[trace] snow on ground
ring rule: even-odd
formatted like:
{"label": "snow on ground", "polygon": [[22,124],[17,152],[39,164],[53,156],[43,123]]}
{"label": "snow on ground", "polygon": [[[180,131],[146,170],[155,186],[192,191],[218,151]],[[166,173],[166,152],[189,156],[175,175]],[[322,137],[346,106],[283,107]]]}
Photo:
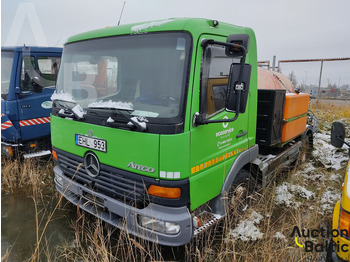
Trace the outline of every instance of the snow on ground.
{"label": "snow on ground", "polygon": [[[335,203],[341,198],[341,192],[339,183],[343,182],[345,173],[342,170],[349,160],[347,153],[347,149],[344,145],[343,149],[337,149],[330,144],[330,134],[324,130],[330,130],[330,123],[323,124],[323,130],[314,136],[314,148],[311,155],[307,160],[302,162],[295,173],[290,175],[290,180],[283,182],[275,188],[274,197],[274,203],[278,206],[283,206],[287,208],[298,209],[302,210],[306,216],[310,214],[309,210],[312,210],[322,215],[330,214],[333,210]],[[235,229],[230,231],[230,235],[234,238],[243,241],[255,241],[262,238],[264,234],[257,227],[264,218],[270,217],[270,214],[264,214],[264,217],[254,210],[249,218],[239,222]],[[287,241],[287,237],[284,236],[282,232],[276,232],[273,239]]]}
{"label": "snow on ground", "polygon": [[289,182],[284,182],[284,183],[276,187],[275,192],[275,203],[280,205],[284,205],[288,207],[292,207],[296,208],[300,206],[301,204],[296,198],[297,196],[303,198],[307,200],[309,200],[315,197],[315,193],[309,190],[302,186],[288,183]]}
{"label": "snow on ground", "polygon": [[[316,193],[321,193],[319,205],[320,205],[317,209],[320,214],[324,214],[326,212],[332,211],[334,205],[340,198],[340,192],[339,188],[333,188],[334,184],[343,179],[343,176],[337,173],[337,171],[344,167],[348,160],[348,157],[345,151],[337,149],[330,144],[330,135],[323,131],[314,135],[314,148],[312,154],[312,158],[308,160],[308,162],[301,164],[301,168],[293,175],[296,179],[290,183],[284,182],[275,188],[275,203],[278,205],[284,205],[287,207],[299,208],[302,203],[297,200],[303,198],[306,200],[311,200],[316,198]],[[317,201],[316,200],[309,203],[309,207],[308,208],[312,210],[316,208],[314,205]],[[321,170],[325,168],[331,171],[331,174],[326,174]],[[313,191],[305,188],[304,185],[313,186]],[[324,166],[321,168],[317,168],[320,166]]]}
{"label": "snow on ground", "polygon": [[255,241],[262,238],[264,234],[260,232],[259,228],[256,227],[256,225],[260,224],[261,220],[264,219],[262,215],[255,211],[253,211],[251,215],[248,219],[240,221],[236,228],[230,231],[230,235],[235,239],[239,239],[246,242],[247,241],[251,241],[251,240]]}
{"label": "snow on ground", "polygon": [[280,205],[284,205],[287,207],[297,207],[301,204],[300,203],[294,200],[294,197],[290,192],[286,183],[283,183],[283,184],[277,187],[276,186],[275,193],[275,200],[274,198],[275,203]]}
{"label": "snow on ground", "polygon": [[282,240],[287,241],[286,237],[280,232],[276,232],[274,235],[274,238],[278,240]]}
{"label": "snow on ground", "polygon": [[294,193],[298,194],[301,197],[307,199],[305,200],[309,200],[315,197],[315,193],[299,185],[290,185],[290,190]]}
{"label": "snow on ground", "polygon": [[333,190],[327,189],[322,195],[320,200],[321,206],[320,205],[321,209],[318,211],[320,214],[324,214],[328,212],[332,212],[335,203],[339,200],[340,200],[340,190]]}
{"label": "snow on ground", "polygon": [[[331,168],[335,170],[340,170],[343,166],[344,162],[348,162],[348,156],[345,154],[340,153],[335,147],[330,144],[330,136],[329,134],[321,133],[317,133],[314,138],[314,148],[313,153],[312,153],[314,157],[319,159],[320,162],[327,168]],[[342,147],[345,148],[345,146]]]}

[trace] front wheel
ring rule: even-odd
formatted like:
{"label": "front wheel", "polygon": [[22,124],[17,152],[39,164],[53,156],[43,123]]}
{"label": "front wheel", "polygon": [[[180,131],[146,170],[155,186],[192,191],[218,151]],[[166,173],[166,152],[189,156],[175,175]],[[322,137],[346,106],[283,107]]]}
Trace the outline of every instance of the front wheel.
{"label": "front wheel", "polygon": [[255,178],[251,175],[249,171],[243,169],[240,170],[230,188],[228,195],[228,203],[227,207],[234,210],[234,211],[239,213],[243,213],[250,204],[253,199],[253,194],[258,188],[258,184]]}

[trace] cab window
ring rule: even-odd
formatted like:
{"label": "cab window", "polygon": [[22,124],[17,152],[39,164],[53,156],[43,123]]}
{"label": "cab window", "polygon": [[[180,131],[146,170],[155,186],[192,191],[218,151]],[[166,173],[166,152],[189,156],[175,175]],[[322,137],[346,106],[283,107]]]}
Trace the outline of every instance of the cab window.
{"label": "cab window", "polygon": [[54,86],[57,78],[57,74],[60,66],[60,57],[38,57],[36,62],[36,57],[32,56],[24,56],[22,61],[21,76],[21,91],[32,91],[33,87],[32,86],[32,80],[35,76],[43,88]]}
{"label": "cab window", "polygon": [[226,56],[224,47],[208,46],[204,51],[203,55],[201,72],[202,70],[201,85],[201,96],[202,104],[201,112],[205,114],[207,118],[209,118],[214,115],[224,110],[225,106],[227,89],[229,75],[230,65],[235,62],[235,63],[239,62],[239,59]]}

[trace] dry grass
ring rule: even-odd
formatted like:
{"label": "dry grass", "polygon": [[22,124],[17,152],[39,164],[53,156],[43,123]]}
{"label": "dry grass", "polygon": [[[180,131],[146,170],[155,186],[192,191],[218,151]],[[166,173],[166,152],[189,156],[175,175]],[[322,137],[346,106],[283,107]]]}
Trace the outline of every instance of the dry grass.
{"label": "dry grass", "polygon": [[43,190],[46,191],[53,189],[53,162],[49,159],[45,158],[39,159],[29,159],[21,160],[17,158],[13,159],[2,157],[1,162],[1,187],[2,193],[16,193],[20,192],[28,195],[36,197],[40,196]]}
{"label": "dry grass", "polygon": [[331,123],[332,122],[336,120],[345,119],[343,120],[350,119],[350,101],[346,100],[338,100],[340,101],[332,100],[312,100],[310,104],[310,110],[314,112],[321,122],[322,122],[326,121]]}

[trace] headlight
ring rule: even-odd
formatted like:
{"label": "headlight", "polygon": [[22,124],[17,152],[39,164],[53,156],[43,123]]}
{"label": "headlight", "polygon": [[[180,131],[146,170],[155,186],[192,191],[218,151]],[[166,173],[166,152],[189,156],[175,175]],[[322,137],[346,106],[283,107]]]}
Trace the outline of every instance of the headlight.
{"label": "headlight", "polygon": [[138,222],[140,226],[149,229],[149,230],[167,234],[175,235],[179,233],[180,229],[180,225],[176,223],[170,222],[161,221],[156,219],[141,215],[138,215]]}
{"label": "headlight", "polygon": [[347,239],[350,239],[349,233],[350,231],[350,214],[346,212],[346,211],[341,208],[340,207],[339,224],[338,228],[340,235],[341,233],[341,237],[343,237]]}

